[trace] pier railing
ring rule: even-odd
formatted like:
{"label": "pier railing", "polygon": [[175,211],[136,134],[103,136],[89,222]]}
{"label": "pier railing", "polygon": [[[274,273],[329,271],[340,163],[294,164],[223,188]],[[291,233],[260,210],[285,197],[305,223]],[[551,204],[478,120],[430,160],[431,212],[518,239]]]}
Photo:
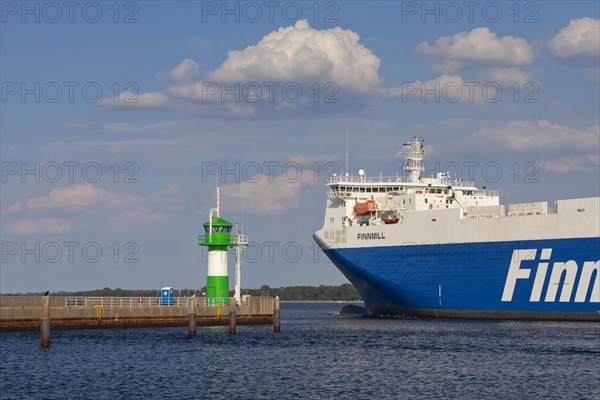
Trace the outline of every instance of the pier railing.
{"label": "pier railing", "polygon": [[[94,297],[72,296],[50,296],[50,302],[52,307],[70,307],[68,308],[101,306],[104,308],[130,308],[182,306],[188,307],[195,302],[196,307],[235,304],[235,299],[231,298],[223,298],[215,299],[203,297],[173,297],[169,299],[158,297]],[[40,296],[0,296],[0,307],[40,307]],[[249,305],[249,299],[243,297],[241,305]]]}

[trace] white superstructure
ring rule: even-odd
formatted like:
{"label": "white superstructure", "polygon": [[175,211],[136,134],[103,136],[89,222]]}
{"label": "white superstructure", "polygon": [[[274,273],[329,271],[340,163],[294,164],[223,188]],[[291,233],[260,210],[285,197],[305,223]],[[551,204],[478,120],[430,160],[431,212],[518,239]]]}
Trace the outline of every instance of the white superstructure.
{"label": "white superstructure", "polygon": [[407,177],[367,177],[364,170],[360,169],[357,177],[346,174],[331,177],[328,182],[328,199],[323,228],[316,234],[323,246],[349,247],[390,246],[412,243],[455,243],[538,239],[562,237],[589,237],[598,236],[600,228],[598,221],[600,198],[561,200],[550,206],[545,202],[500,205],[498,192],[494,190],[480,190],[470,181],[450,178],[447,173],[440,172],[429,176],[424,176],[423,156],[425,152],[423,140],[415,137],[406,144],[404,169]]}

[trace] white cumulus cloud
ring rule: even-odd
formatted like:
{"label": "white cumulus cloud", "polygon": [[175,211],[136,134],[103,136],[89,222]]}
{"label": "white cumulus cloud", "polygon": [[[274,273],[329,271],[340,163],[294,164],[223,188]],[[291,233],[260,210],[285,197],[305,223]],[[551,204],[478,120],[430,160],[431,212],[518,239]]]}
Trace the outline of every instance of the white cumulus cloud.
{"label": "white cumulus cloud", "polygon": [[485,91],[489,98],[484,98],[484,91],[483,87],[486,83],[466,81],[459,75],[441,75],[440,77],[425,81],[404,82],[402,86],[391,88],[386,90],[387,94],[393,97],[401,97],[403,102],[410,100],[417,100],[423,102],[440,103],[438,102],[451,103],[461,103],[480,104],[494,100],[498,93],[489,94]]}
{"label": "white cumulus cloud", "polygon": [[[44,196],[30,198],[22,202],[15,203],[10,209],[11,214],[24,213],[39,215],[35,218],[16,219],[8,223],[11,232],[20,234],[43,233],[64,233],[82,227],[81,221],[86,221],[86,226],[105,226],[125,230],[139,229],[139,224],[162,222],[169,220],[181,205],[181,186],[173,184],[168,185],[164,190],[151,193],[145,196],[120,194],[87,183],[55,188]],[[69,212],[69,218],[56,218],[50,214]]]}
{"label": "white cumulus cloud", "polygon": [[471,136],[470,142],[479,147],[499,149],[508,149],[516,151],[521,151],[539,149],[589,149],[598,152],[600,144],[600,126],[596,125],[584,130],[565,127],[545,119],[536,121],[526,120],[513,120],[496,127],[482,129]]}
{"label": "white cumulus cloud", "polygon": [[517,83],[521,86],[529,82],[534,82],[529,72],[516,68],[492,68],[483,71],[480,76],[480,82],[492,82],[497,83],[501,86],[505,87],[509,87]]}
{"label": "white cumulus cloud", "polygon": [[158,108],[166,106],[169,102],[169,98],[164,94],[157,92],[149,92],[140,94],[136,94],[129,91],[123,91],[116,97],[106,98],[99,100],[97,104],[105,106],[111,106],[117,108],[143,109],[146,108]]}
{"label": "white cumulus cloud", "polygon": [[[281,84],[289,82],[298,82],[303,83],[318,82],[323,85],[327,82],[335,82],[343,91],[367,93],[379,90],[381,79],[379,75],[380,59],[359,42],[359,35],[352,31],[338,27],[326,30],[318,30],[311,28],[306,20],[299,20],[293,26],[283,27],[264,36],[257,44],[249,46],[243,50],[232,50],[219,68],[208,73],[205,82],[277,82]],[[170,89],[172,94],[194,99],[202,96],[198,92],[202,87],[197,83]]]}
{"label": "white cumulus cloud", "polygon": [[33,234],[48,233],[55,234],[66,233],[76,229],[76,226],[72,223],[60,218],[43,217],[41,218],[24,218],[10,223],[8,230],[10,234],[24,234],[22,235]]}
{"label": "white cumulus cloud", "polygon": [[111,192],[86,182],[81,184],[67,187],[61,187],[53,189],[48,195],[36,198],[28,199],[25,203],[28,209],[53,209],[60,208],[81,210],[99,205],[107,207],[120,207],[141,202],[144,198],[137,196],[133,196],[123,195]]}
{"label": "white cumulus cloud", "polygon": [[464,63],[457,60],[450,59],[446,59],[434,64],[432,68],[437,71],[443,74],[448,75],[452,74],[460,70],[465,67]]}
{"label": "white cumulus cloud", "polygon": [[541,169],[551,172],[565,174],[575,172],[591,172],[598,171],[600,166],[600,158],[597,154],[595,155],[565,156],[555,160],[548,160],[539,162],[538,164]]}
{"label": "white cumulus cloud", "polygon": [[175,79],[179,80],[183,80],[198,75],[199,71],[199,65],[193,60],[189,59],[185,59],[177,66],[168,72]]}
{"label": "white cumulus cloud", "polygon": [[579,64],[595,66],[599,64],[600,50],[600,19],[594,19],[586,17],[569,21],[569,25],[558,32],[550,41],[550,49],[552,54],[556,57],[563,60]]}
{"label": "white cumulus cloud", "polygon": [[443,36],[437,39],[435,43],[431,45],[427,42],[420,43],[415,49],[417,53],[436,56],[454,60],[460,60],[489,63],[494,63],[502,65],[515,65],[530,64],[533,60],[533,54],[531,45],[524,39],[512,36],[505,36],[500,38],[486,27],[474,28],[469,32],[463,32],[450,36]]}
{"label": "white cumulus cloud", "polygon": [[297,175],[295,169],[290,169],[288,174],[284,176],[279,176],[271,181],[267,178],[263,176],[257,181],[245,181],[237,184],[225,185],[223,189],[226,207],[233,209],[240,204],[250,202],[252,206],[246,211],[254,214],[263,215],[280,214],[285,212],[298,202],[301,197],[300,190],[307,185],[315,185],[314,178],[311,174],[303,174]]}

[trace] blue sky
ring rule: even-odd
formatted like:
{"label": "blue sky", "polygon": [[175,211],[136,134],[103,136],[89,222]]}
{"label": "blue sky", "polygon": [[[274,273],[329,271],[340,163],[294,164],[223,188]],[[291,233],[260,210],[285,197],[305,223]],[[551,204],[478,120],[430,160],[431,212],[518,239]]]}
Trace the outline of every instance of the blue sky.
{"label": "blue sky", "polygon": [[[444,168],[467,179],[471,171],[478,185],[500,190],[502,203],[599,196],[599,3],[595,2],[475,2],[471,11],[463,2],[186,2],[141,1],[131,2],[82,2],[70,10],[60,2],[2,2],[0,71],[1,75],[2,241],[0,292],[95,289],[103,286],[152,289],[164,286],[201,288],[206,282],[205,252],[196,243],[214,200],[215,174],[221,177],[223,218],[240,221],[253,244],[243,262],[243,287],[338,284],[346,280],[315,247],[311,234],[322,225],[326,196],[323,180],[336,169],[344,171],[345,136],[349,137],[351,173],[363,167],[369,175],[394,176],[402,170],[399,152],[405,139],[417,134],[426,140],[427,167],[434,172]],[[230,173],[212,174],[215,167]]]}

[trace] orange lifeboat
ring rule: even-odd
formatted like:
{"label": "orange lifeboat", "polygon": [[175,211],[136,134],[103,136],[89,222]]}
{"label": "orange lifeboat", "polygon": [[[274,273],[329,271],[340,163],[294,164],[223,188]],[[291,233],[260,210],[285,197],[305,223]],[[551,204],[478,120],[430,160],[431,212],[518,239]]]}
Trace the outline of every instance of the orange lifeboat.
{"label": "orange lifeboat", "polygon": [[369,214],[370,212],[375,210],[379,208],[376,202],[372,200],[367,200],[366,202],[362,203],[357,203],[353,208],[356,214],[359,215]]}

